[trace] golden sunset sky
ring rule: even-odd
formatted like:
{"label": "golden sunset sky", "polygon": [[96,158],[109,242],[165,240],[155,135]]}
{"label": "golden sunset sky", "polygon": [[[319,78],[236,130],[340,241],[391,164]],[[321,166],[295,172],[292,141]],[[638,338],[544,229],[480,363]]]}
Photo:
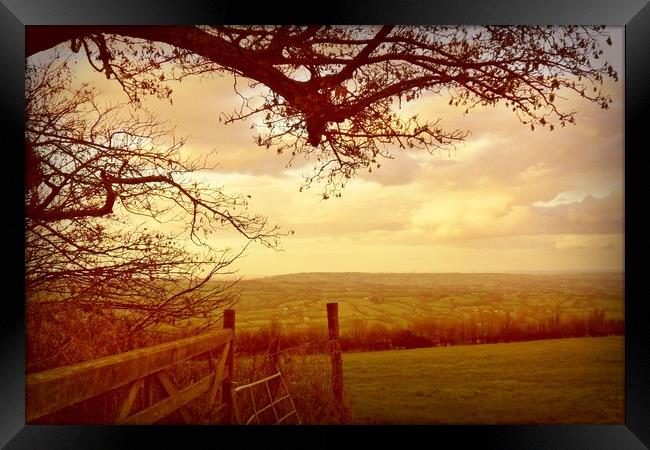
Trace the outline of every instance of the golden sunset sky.
{"label": "golden sunset sky", "polygon": [[[195,178],[226,186],[229,191],[251,195],[250,210],[267,216],[270,222],[296,233],[283,239],[283,252],[252,245],[237,265],[241,276],[257,276],[312,271],[407,272],[487,272],[624,270],[624,113],[623,28],[610,28],[613,46],[605,49],[605,58],[618,69],[620,81],[606,84],[614,102],[608,111],[571,95],[559,104],[566,110],[577,109],[576,125],[564,128],[531,130],[503,107],[476,108],[464,116],[460,109],[448,106],[448,97],[429,94],[403,106],[404,115],[419,114],[422,119],[441,118],[444,128],[469,130],[472,134],[452,153],[393,149],[395,159],[382,161],[382,168],[350,181],[340,198],[322,199],[322,184],[299,193],[303,173],[309,174],[310,163],[300,159],[287,169],[288,158],[255,145],[250,127],[256,120],[227,125],[218,122],[219,115],[240,106],[230,75],[192,79],[173,84],[173,102],[147,98],[145,105],[175,126],[178,136],[188,136],[185,152],[199,157],[215,150],[219,168],[195,174]],[[127,100],[117,86],[80,63],[76,75],[96,81],[107,99]],[[242,244],[229,233],[213,243],[221,246]]]}

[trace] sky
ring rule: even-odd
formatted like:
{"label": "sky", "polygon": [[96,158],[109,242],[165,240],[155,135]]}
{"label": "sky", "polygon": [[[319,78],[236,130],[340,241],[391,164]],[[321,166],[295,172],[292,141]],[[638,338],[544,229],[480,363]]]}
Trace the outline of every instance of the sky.
{"label": "sky", "polygon": [[[323,185],[298,192],[311,166],[304,160],[287,169],[287,158],[255,145],[250,127],[256,120],[226,125],[218,121],[221,112],[231,112],[240,105],[230,76],[188,79],[174,86],[173,102],[147,98],[145,105],[175,126],[177,135],[188,137],[184,152],[198,157],[217,152],[210,160],[219,162],[219,167],[193,175],[198,179],[225,186],[229,192],[251,195],[250,211],[268,216],[269,222],[296,233],[283,239],[281,252],[252,244],[237,264],[241,276],[252,277],[301,272],[516,272],[539,271],[623,271],[624,265],[624,119],[623,28],[611,28],[613,47],[607,48],[605,56],[619,72],[619,82],[605,85],[614,101],[608,111],[571,95],[559,105],[577,111],[575,127],[531,130],[503,107],[474,108],[465,116],[460,109],[448,106],[446,96],[426,95],[404,106],[404,115],[418,114],[423,119],[441,119],[443,128],[469,130],[469,136],[452,152],[435,152],[393,149],[394,160],[384,160],[380,169],[351,180],[338,198],[322,199]],[[79,65],[79,73],[95,80],[108,98],[125,98],[118,88],[88,70],[87,64]],[[214,239],[216,246],[236,246],[242,243],[229,234]]]}

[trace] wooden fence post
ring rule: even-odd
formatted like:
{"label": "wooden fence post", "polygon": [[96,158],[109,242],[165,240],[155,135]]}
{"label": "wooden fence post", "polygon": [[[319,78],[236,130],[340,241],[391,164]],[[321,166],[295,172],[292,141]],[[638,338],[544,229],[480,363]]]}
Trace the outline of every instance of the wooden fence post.
{"label": "wooden fence post", "polygon": [[332,372],[332,386],[334,397],[341,407],[343,404],[343,379],[342,364],[341,349],[339,339],[338,303],[327,303],[328,326],[330,345],[330,349]]}
{"label": "wooden fence post", "polygon": [[227,404],[226,423],[231,424],[235,422],[234,411],[233,386],[234,368],[234,343],[235,321],[235,310],[231,309],[226,309],[224,312],[223,328],[228,328],[232,329],[233,335],[233,340],[230,344],[226,361],[228,369],[228,375],[225,381],[224,379],[222,390],[225,404]]}

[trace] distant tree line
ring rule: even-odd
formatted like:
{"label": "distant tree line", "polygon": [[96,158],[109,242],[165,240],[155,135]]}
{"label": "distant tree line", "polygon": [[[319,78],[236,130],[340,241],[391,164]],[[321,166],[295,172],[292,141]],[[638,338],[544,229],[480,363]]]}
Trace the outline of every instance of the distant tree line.
{"label": "distant tree line", "polygon": [[[549,339],[624,335],[624,319],[606,318],[606,311],[602,308],[596,308],[585,314],[561,314],[559,310],[534,313],[486,312],[472,313],[463,318],[419,318],[407,325],[390,327],[380,323],[371,323],[361,320],[354,320],[350,326],[343,330],[340,340],[342,351],[365,351],[418,348],[444,346],[500,343]],[[318,353],[325,352],[327,341],[326,329],[286,330],[274,322],[270,326],[258,329],[238,331],[237,348],[240,355],[294,351]]]}

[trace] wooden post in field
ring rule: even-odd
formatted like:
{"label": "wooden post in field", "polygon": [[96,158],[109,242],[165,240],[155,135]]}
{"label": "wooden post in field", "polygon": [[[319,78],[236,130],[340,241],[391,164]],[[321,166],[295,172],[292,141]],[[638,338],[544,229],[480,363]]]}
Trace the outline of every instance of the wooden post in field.
{"label": "wooden post in field", "polygon": [[332,372],[332,386],[334,397],[339,404],[343,405],[343,379],[342,364],[341,349],[339,339],[338,303],[327,303],[328,326],[330,345],[330,349]]}
{"label": "wooden post in field", "polygon": [[234,343],[235,321],[235,310],[231,309],[226,309],[224,312],[223,328],[230,328],[233,332],[233,340],[230,344],[226,361],[228,373],[227,378],[224,380],[222,389],[224,401],[227,407],[226,423],[230,424],[234,423],[234,407],[233,390],[234,364]]}

